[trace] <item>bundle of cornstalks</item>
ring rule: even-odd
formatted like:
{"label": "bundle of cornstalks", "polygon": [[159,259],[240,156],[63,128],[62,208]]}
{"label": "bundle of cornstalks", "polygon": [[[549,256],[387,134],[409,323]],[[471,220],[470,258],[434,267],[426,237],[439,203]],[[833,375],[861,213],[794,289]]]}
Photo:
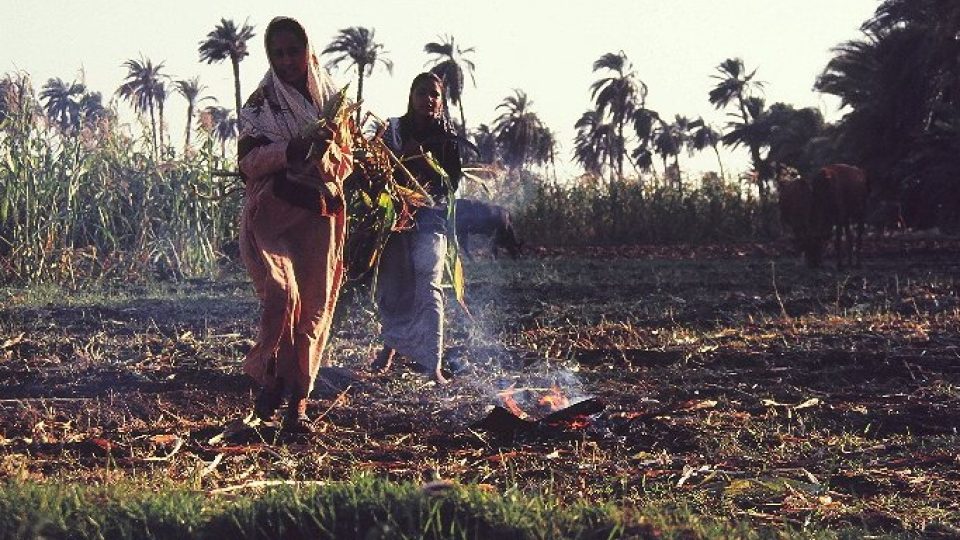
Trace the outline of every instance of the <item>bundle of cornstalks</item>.
{"label": "bundle of cornstalks", "polygon": [[[404,164],[406,160],[423,158],[443,177],[448,190],[448,250],[446,264],[448,278],[458,300],[462,305],[464,293],[464,280],[455,233],[455,195],[446,172],[429,153],[417,156],[397,157],[382,138],[387,124],[368,111],[359,125],[352,120],[359,104],[349,104],[344,90],[326,107],[322,119],[310,129],[332,131],[331,143],[321,152],[313,148],[308,156],[319,167],[330,170],[343,160],[338,153],[352,147],[353,171],[344,181],[344,191],[347,205],[348,227],[344,254],[348,279],[356,282],[368,280],[375,272],[377,262],[391,233],[411,229],[416,208],[436,206],[435,201]],[[372,120],[376,120],[377,129],[364,133],[363,126]]]}

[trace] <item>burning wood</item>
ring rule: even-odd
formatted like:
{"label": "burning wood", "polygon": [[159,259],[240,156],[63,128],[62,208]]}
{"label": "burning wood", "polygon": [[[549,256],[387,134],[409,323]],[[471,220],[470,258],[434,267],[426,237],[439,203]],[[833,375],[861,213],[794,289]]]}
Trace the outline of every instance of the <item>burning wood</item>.
{"label": "burning wood", "polygon": [[569,399],[565,396],[560,388],[555,384],[550,388],[550,393],[541,397],[538,402],[540,405],[548,407],[552,411],[556,411],[569,406]]}
{"label": "burning wood", "polygon": [[481,420],[473,426],[489,431],[506,433],[532,430],[538,428],[577,430],[586,428],[592,422],[592,416],[598,414],[605,408],[605,404],[595,398],[588,398],[571,404],[558,385],[553,385],[546,394],[528,401],[551,412],[537,419],[522,409],[515,396],[522,392],[529,392],[533,389],[518,389],[514,384],[496,394],[504,406],[496,406]]}
{"label": "burning wood", "polygon": [[498,396],[507,410],[519,419],[527,419],[529,416],[517,403],[513,396],[517,391],[514,384],[502,391],[498,392]]}

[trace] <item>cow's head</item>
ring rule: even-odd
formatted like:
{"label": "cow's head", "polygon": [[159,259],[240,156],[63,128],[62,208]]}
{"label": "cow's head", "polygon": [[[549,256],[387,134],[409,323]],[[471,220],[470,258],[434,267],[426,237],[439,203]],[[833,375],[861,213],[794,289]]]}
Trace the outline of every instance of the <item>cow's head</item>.
{"label": "cow's head", "polygon": [[792,233],[793,244],[798,251],[802,253],[808,266],[815,267],[821,265],[824,248],[829,235],[829,229],[824,229],[823,224],[828,222],[816,200],[815,183],[800,178],[778,180],[779,206],[782,224]]}

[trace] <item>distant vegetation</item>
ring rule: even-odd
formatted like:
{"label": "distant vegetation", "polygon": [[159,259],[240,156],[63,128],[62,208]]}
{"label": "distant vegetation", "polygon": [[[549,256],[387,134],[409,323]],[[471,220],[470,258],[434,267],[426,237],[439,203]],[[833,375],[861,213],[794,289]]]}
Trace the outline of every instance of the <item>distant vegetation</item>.
{"label": "distant vegetation", "polygon": [[[907,226],[957,228],[960,211],[960,40],[960,6],[940,0],[884,0],[862,28],[863,37],[838,45],[830,62],[815,80],[816,89],[840,97],[847,113],[835,124],[826,123],[818,110],[764,101],[762,75],[739,57],[721,60],[712,75],[715,84],[704,101],[729,115],[725,126],[710,126],[697,114],[656,110],[656,89],[648,88],[623,51],[601,54],[591,67],[598,77],[588,90],[594,105],[577,119],[570,157],[584,169],[580,177],[559,179],[555,174],[560,142],[535,112],[534,100],[520,88],[504,98],[487,122],[468,127],[463,99],[474,79],[476,51],[447,34],[424,46],[430,68],[445,80],[452,119],[480,150],[464,193],[508,204],[523,218],[526,241],[539,244],[569,240],[612,243],[764,239],[778,234],[771,186],[778,175],[805,175],[825,163],[844,162],[864,167],[873,185],[873,200],[902,201]],[[198,61],[231,63],[235,84],[233,109],[218,105],[197,77],[175,78],[164,71],[164,63],[145,58],[125,60],[127,76],[115,93],[138,113],[144,133],[131,132],[118,121],[116,110],[82,82],[52,78],[36,89],[26,74],[16,73],[0,78],[0,258],[3,281],[31,282],[77,274],[187,275],[214,271],[218,254],[235,233],[239,181],[222,173],[236,170],[234,145],[241,94],[239,71],[255,27],[223,19],[198,44]],[[375,40],[374,30],[358,26],[340,30],[323,50],[331,70],[343,66],[357,70],[357,100],[377,64],[392,69],[385,46]],[[181,95],[187,122],[182,144],[174,141],[166,125],[171,94]],[[753,168],[742,173],[725,170],[718,149],[722,145],[747,151]],[[717,172],[694,176],[683,164],[684,156],[705,151],[717,155]]]}

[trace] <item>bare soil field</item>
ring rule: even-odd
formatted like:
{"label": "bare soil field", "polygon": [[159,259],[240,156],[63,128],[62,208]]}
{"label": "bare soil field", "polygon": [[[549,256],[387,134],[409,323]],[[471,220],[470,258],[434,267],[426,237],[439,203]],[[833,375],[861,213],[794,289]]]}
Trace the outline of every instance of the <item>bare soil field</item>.
{"label": "bare soil field", "polygon": [[[254,336],[258,307],[241,270],[228,268],[221,279],[66,291],[54,288],[0,289],[0,478],[92,483],[161,478],[213,492],[264,481],[345,479],[364,471],[382,477],[423,482],[441,478],[503,492],[537,491],[564,500],[611,501],[625,508],[683,508],[693,513],[774,525],[860,526],[875,532],[915,532],[944,539],[960,533],[960,246],[955,238],[869,238],[863,267],[847,271],[806,269],[780,245],[539,249],[518,260],[479,259],[466,265],[470,316],[450,301],[447,352],[460,369],[453,384],[440,388],[399,364],[387,375],[370,375],[366,367],[378,347],[376,318],[366,288],[345,293],[330,348],[331,369],[324,369],[309,411],[319,432],[310,438],[285,436],[272,426],[244,424],[254,391],[242,372],[242,359]],[[495,406],[517,405],[534,420],[549,413],[544,397],[560,394],[569,404],[592,397],[603,409],[558,423],[479,424]]]}

